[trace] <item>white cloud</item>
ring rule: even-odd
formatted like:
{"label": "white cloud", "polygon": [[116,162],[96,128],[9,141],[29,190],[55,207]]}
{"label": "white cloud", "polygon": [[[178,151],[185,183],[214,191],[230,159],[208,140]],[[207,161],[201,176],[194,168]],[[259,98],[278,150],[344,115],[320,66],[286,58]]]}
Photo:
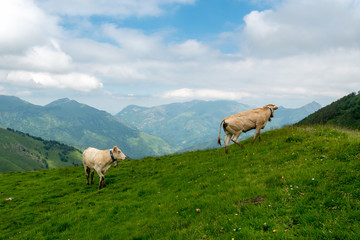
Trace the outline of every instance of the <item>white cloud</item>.
{"label": "white cloud", "polygon": [[60,31],[57,25],[57,18],[48,15],[35,5],[32,0],[13,0],[9,1],[0,1],[0,53],[4,54],[11,53],[18,53],[34,45],[40,45],[47,42],[49,36],[56,37]]}
{"label": "white cloud", "polygon": [[52,46],[46,46],[34,47],[28,50],[23,60],[24,64],[29,65],[33,69],[45,70],[52,71],[61,71],[65,69],[69,69],[71,64],[71,57],[67,54],[63,52],[58,44],[54,40]]}
{"label": "white cloud", "polygon": [[161,52],[162,48],[162,36],[154,34],[155,35],[146,35],[141,31],[136,29],[122,28],[117,28],[113,25],[107,24],[103,26],[103,30],[104,34],[114,40],[118,43],[120,48],[124,49],[132,54],[137,55],[141,55],[154,57],[153,52]]}
{"label": "white cloud", "polygon": [[195,89],[183,88],[177,90],[165,92],[162,96],[164,98],[187,99],[185,100],[196,99],[215,100],[219,99],[238,100],[243,99],[241,98],[250,96],[250,94],[245,92],[230,92],[213,89]]}
{"label": "white cloud", "polygon": [[242,37],[245,41],[244,49],[248,50],[248,54],[254,54],[257,56],[277,56],[296,54],[307,52],[316,52],[325,51],[331,48],[359,48],[360,44],[360,2],[352,0],[336,0],[330,1],[326,0],[310,1],[293,1],[289,0],[285,1],[276,8],[272,10],[260,11],[253,11],[244,18],[245,24]]}
{"label": "white cloud", "polygon": [[220,51],[211,48],[205,44],[197,40],[193,39],[190,39],[183,42],[169,45],[169,50],[172,55],[174,58],[172,59],[183,60],[189,60],[206,61],[206,60],[214,57],[221,54]]}
{"label": "white cloud", "polygon": [[[333,49],[320,54],[313,54],[307,53],[279,58],[273,59],[249,58],[244,58],[234,56],[230,58],[218,57],[209,62],[204,62],[204,66],[197,65],[198,67],[191,68],[192,74],[185,75],[173,76],[174,80],[179,88],[176,90],[164,92],[161,96],[167,99],[181,100],[202,99],[208,100],[213,99],[224,99],[241,101],[245,103],[256,105],[274,103],[291,107],[300,107],[299,103],[305,104],[313,100],[317,100],[322,104],[330,99],[334,100],[351,92],[360,90],[360,69],[359,65],[360,59],[360,50],[346,49]],[[179,61],[178,65],[179,71],[183,70],[184,66]],[[186,82],[184,76],[189,78]],[[203,78],[203,82],[197,80]]]}
{"label": "white cloud", "polygon": [[64,44],[63,42],[62,49],[66,52],[70,54],[73,61],[77,63],[81,63],[94,64],[100,63],[106,65],[113,63],[117,63],[127,61],[130,56],[122,49],[117,46],[112,45],[107,43],[102,43],[89,39],[68,39]]}
{"label": "white cloud", "polygon": [[7,74],[6,82],[10,82],[15,85],[25,85],[32,88],[41,88],[64,89],[68,89],[85,92],[88,92],[93,90],[102,88],[103,84],[97,79],[91,76],[84,74],[77,73],[63,74],[52,74],[44,72],[34,72],[18,71],[14,71]]}
{"label": "white cloud", "polygon": [[158,32],[150,34],[146,34],[142,31],[138,29],[117,28],[113,25],[104,25],[102,28],[102,35],[108,37],[117,42],[117,45],[111,45],[107,43],[99,43],[94,41],[83,39],[68,41],[63,48],[67,52],[71,52],[72,59],[76,64],[79,71],[85,71],[93,73],[108,79],[113,82],[129,83],[129,81],[152,82],[155,84],[176,84],[176,80],[180,84],[187,80],[192,81],[201,76],[206,76],[200,71],[205,71],[206,64],[221,56],[220,52],[211,48],[205,44],[196,40],[188,40],[178,43],[166,43],[165,37],[163,32]]}
{"label": "white cloud", "polygon": [[30,48],[22,55],[4,55],[0,56],[0,67],[4,68],[13,69],[18,69],[34,71],[45,71],[60,72],[65,71],[71,69],[72,60],[70,56],[61,50],[60,46],[53,40],[51,45],[38,46],[34,46]]}
{"label": "white cloud", "polygon": [[[275,58],[245,57],[241,54],[235,55],[226,55],[197,40],[189,40],[179,43],[167,44],[163,38],[153,38],[157,34],[147,35],[138,29],[133,31],[140,36],[141,44],[149,44],[156,47],[144,47],[145,51],[133,52],[131,47],[118,47],[87,41],[78,41],[71,49],[83,49],[72,59],[81,60],[77,64],[79,70],[83,72],[87,71],[107,79],[108,84],[120,83],[136,93],[139,88],[147,88],[150,95],[157,88],[165,89],[161,97],[165,99],[225,99],[238,100],[253,104],[262,100],[260,105],[275,101],[282,103],[286,99],[301,99],[314,100],[327,97],[329,98],[340,97],[359,88],[360,69],[358,64],[360,60],[360,51],[356,49],[341,48],[320,52],[295,54]],[[166,91],[166,89],[178,89],[174,91]],[[85,57],[88,53],[92,57]],[[290,100],[285,103],[290,105]],[[262,99],[268,99],[264,103]],[[115,27],[113,30],[118,33]]]}

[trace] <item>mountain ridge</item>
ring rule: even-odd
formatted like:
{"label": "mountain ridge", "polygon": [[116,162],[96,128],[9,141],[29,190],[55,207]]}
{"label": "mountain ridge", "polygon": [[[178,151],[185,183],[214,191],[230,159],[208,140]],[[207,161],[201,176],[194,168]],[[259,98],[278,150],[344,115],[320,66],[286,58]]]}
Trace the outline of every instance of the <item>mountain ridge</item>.
{"label": "mountain ridge", "polygon": [[[11,128],[47,139],[56,140],[83,149],[90,146],[103,149],[118,145],[131,157],[136,158],[159,155],[170,154],[175,152],[211,148],[217,147],[215,138],[218,134],[218,126],[221,119],[232,114],[254,108],[255,107],[230,100],[207,101],[195,100],[187,102],[166,104],[152,107],[145,107],[134,105],[130,105],[114,116],[106,112],[68,98],[62,98],[54,101],[44,106],[35,105],[13,96],[6,96],[0,95],[0,126]],[[275,113],[275,117],[267,125],[266,130],[292,124],[300,120],[320,107],[319,103],[313,102],[296,109],[288,109],[281,106]],[[253,132],[241,134],[241,140],[249,137]]]}
{"label": "mountain ridge", "polygon": [[[108,113],[67,98],[60,99],[43,106],[37,106],[12,96],[0,96],[0,126],[14,129],[47,139],[59,141],[79,148],[84,149],[90,146],[102,149],[112,148],[115,144],[122,149],[129,157],[136,158],[166,154],[171,152],[170,146],[160,138],[146,133],[142,133],[136,128],[130,125],[124,121]],[[153,149],[148,146],[153,146]]]}

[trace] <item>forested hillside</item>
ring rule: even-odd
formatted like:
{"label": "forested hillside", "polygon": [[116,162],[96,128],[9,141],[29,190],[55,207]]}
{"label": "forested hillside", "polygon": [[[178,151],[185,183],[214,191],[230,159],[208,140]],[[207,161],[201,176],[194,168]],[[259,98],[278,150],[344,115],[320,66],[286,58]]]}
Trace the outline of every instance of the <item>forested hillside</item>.
{"label": "forested hillside", "polygon": [[360,90],[357,95],[355,92],[343,97],[340,99],[322,108],[299,122],[299,124],[306,124],[310,125],[315,124],[330,124],[351,129],[356,129],[360,130]]}
{"label": "forested hillside", "polygon": [[82,159],[81,152],[76,148],[54,141],[48,141],[38,137],[31,136],[27,134],[9,129],[0,128],[0,173],[14,171],[15,171],[47,169],[61,167],[78,166],[82,164]]}

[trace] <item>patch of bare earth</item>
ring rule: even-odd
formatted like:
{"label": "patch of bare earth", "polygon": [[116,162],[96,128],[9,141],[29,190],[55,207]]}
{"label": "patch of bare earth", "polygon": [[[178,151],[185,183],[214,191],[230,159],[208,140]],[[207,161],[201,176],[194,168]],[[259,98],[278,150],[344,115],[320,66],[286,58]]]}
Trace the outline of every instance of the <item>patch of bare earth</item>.
{"label": "patch of bare earth", "polygon": [[266,196],[261,196],[254,198],[238,202],[237,205],[243,205],[251,203],[259,204],[265,201],[266,200]]}

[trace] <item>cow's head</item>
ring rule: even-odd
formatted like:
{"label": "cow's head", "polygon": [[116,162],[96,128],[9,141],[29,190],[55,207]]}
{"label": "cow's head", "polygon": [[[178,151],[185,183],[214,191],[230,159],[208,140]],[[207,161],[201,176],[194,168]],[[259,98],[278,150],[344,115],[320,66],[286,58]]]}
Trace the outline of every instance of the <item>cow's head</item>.
{"label": "cow's head", "polygon": [[272,104],[267,104],[269,105],[263,106],[269,108],[271,112],[271,114],[269,120],[270,122],[271,120],[271,118],[274,117],[274,111],[278,109],[278,107]]}
{"label": "cow's head", "polygon": [[117,160],[125,160],[127,158],[125,154],[116,146],[114,146],[112,150],[112,153],[115,160],[114,165],[115,168],[118,164],[117,165]]}

